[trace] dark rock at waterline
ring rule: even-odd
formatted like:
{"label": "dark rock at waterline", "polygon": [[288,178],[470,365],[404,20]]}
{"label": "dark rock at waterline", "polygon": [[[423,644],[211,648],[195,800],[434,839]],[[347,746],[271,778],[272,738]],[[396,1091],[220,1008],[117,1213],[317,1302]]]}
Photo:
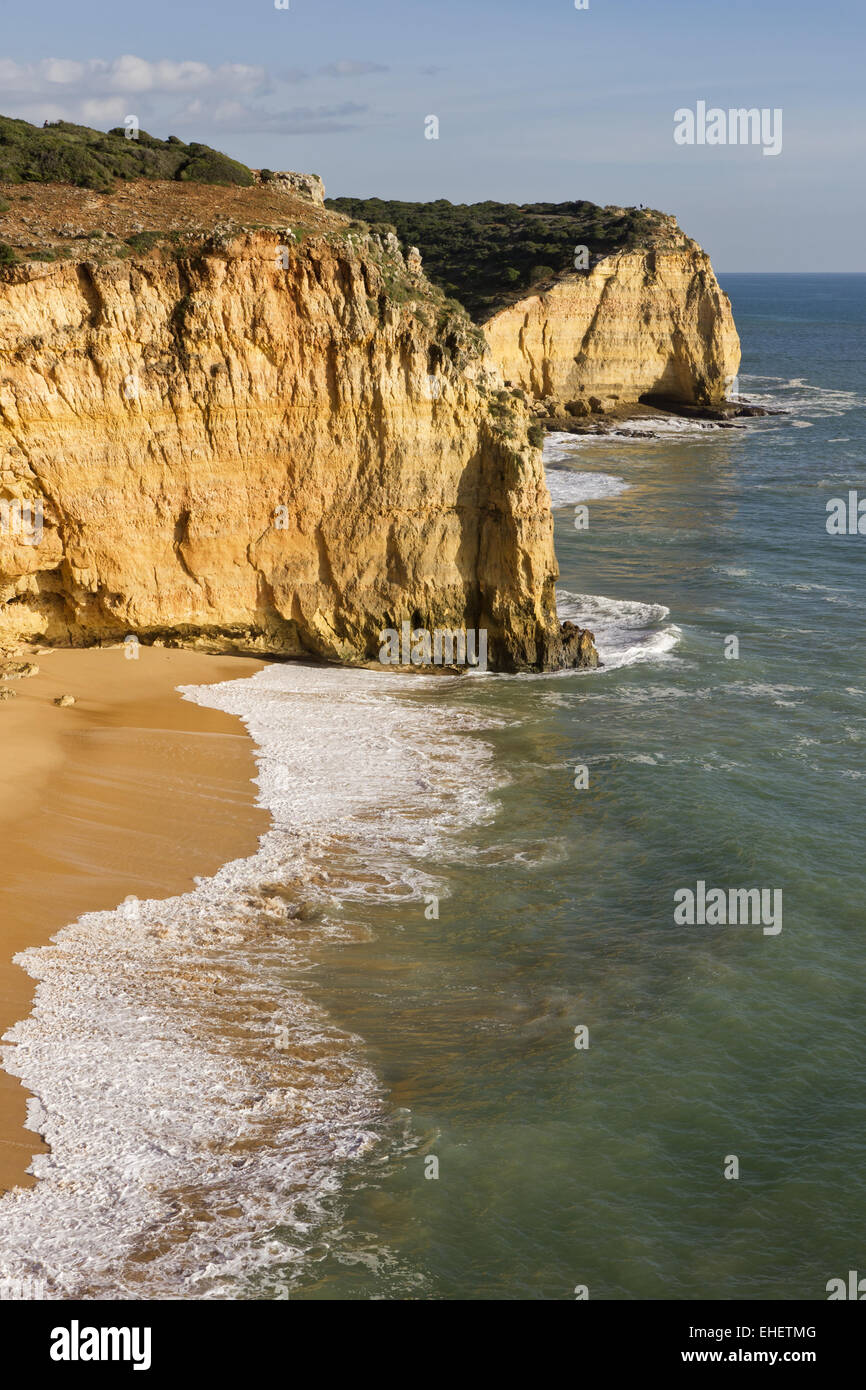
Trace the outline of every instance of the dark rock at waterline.
{"label": "dark rock at waterline", "polygon": [[546,431],[582,435],[616,436],[623,433],[623,425],[629,438],[659,438],[655,425],[688,415],[697,420],[705,420],[709,428],[744,429],[745,425],[736,423],[731,417],[738,416],[772,414],[777,412],[745,403],[726,403],[721,407],[686,406],[682,403],[675,403],[678,408],[662,408],[657,397],[652,401],[632,402],[609,407],[602,413],[591,412],[588,406],[585,416],[574,410],[575,402],[553,402],[540,408],[543,413],[550,408],[550,415],[541,414],[540,422]]}
{"label": "dark rock at waterline", "polygon": [[758,417],[772,413],[764,407],[747,402],[726,401],[710,405],[683,402],[675,399],[653,394],[647,394],[639,398],[641,403],[686,418],[723,421],[739,417]]}
{"label": "dark rock at waterline", "polygon": [[596,650],[593,633],[579,627],[571,621],[567,620],[561,624],[563,666],[584,669],[595,669],[603,665]]}

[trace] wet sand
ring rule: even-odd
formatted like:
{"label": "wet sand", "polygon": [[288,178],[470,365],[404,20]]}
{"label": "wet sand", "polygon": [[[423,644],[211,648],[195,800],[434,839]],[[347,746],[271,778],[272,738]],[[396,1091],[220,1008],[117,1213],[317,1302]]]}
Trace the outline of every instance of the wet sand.
{"label": "wet sand", "polygon": [[[0,689],[15,690],[15,698],[0,702],[0,751],[4,773],[0,787],[0,1036],[30,1011],[36,982],[11,960],[22,949],[43,944],[86,911],[113,908],[131,894],[142,899],[179,894],[229,860],[253,854],[270,818],[255,803],[253,746],[238,719],[185,701],[175,690],[178,685],[211,683],[253,675],[262,665],[255,660],[141,646],[137,660],[127,659],[123,648],[35,651],[20,658],[38,663],[39,675],[0,683]],[[0,1190],[36,1181],[26,1172],[34,1153],[45,1151],[42,1141],[24,1127],[27,1093],[17,1079],[0,1070]],[[54,697],[70,693],[77,703],[60,709]]]}

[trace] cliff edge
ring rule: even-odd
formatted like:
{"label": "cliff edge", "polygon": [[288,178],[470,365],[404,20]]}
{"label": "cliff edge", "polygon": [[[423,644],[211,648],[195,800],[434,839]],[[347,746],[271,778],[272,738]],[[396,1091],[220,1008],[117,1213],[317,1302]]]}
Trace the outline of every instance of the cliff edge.
{"label": "cliff edge", "polygon": [[709,407],[722,403],[739,366],[740,348],[729,300],[719,286],[707,253],[681,231],[674,217],[649,208],[600,207],[586,201],[518,205],[490,202],[462,205],[339,198],[328,204],[345,213],[395,228],[405,246],[417,245],[431,280],[466,305],[485,334],[491,356],[508,384],[524,389],[551,416],[579,416],[614,410],[646,398],[674,405]]}
{"label": "cliff edge", "polygon": [[739,368],[740,346],[728,298],[718,284],[708,256],[692,241],[682,247],[624,251],[599,259],[588,271],[566,274],[492,316],[483,326],[492,356],[505,378],[551,406],[551,413],[586,415],[646,399],[704,406],[721,404]]}
{"label": "cliff edge", "polygon": [[491,667],[510,670],[597,664],[591,635],[556,620],[552,520],[539,449],[529,442],[530,413],[490,366],[481,332],[404,258],[395,239],[374,234],[323,208],[314,193],[282,176],[246,187],[138,180],[102,192],[56,184],[4,185],[0,294],[0,645],[28,639],[70,645],[140,640],[360,663],[376,660],[385,628],[487,629]]}

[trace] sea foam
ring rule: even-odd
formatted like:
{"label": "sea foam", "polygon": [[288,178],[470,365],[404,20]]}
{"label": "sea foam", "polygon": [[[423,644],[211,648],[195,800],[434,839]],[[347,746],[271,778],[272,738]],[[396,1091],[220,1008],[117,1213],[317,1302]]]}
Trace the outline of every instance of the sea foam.
{"label": "sea foam", "polygon": [[601,595],[577,594],[561,589],[557,591],[557,609],[560,620],[569,620],[592,631],[605,671],[641,663],[669,659],[683,636],[678,625],[665,623],[671,612],[664,605],[611,598]]}
{"label": "sea foam", "polygon": [[269,666],[252,678],[184,690],[186,698],[242,717],[258,747],[259,787],[274,822],[255,856],[228,864],[187,894],[163,901],[128,901],[113,912],[90,913],[59,933],[49,947],[25,951],[17,960],[39,982],[33,1013],[8,1033],[3,1065],[35,1094],[29,1103],[29,1126],[44,1135],[52,1150],[32,1162],[39,1184],[0,1198],[0,1278],[44,1280],[48,1298],[173,1298],[280,1297],[333,1217],[345,1169],[378,1146],[389,1121],[380,1085],[359,1038],[336,1025],[302,987],[322,943],[369,939],[375,904],[414,903],[436,885],[422,862],[434,849],[494,814],[487,791],[489,748],[476,734],[484,721],[414,694],[445,687],[450,678],[409,678],[364,671],[287,664]]}
{"label": "sea foam", "polygon": [[552,507],[556,508],[591,500],[596,500],[619,495],[631,486],[619,477],[602,473],[586,471],[578,471],[570,468],[552,467],[548,464],[545,475],[551,498]]}

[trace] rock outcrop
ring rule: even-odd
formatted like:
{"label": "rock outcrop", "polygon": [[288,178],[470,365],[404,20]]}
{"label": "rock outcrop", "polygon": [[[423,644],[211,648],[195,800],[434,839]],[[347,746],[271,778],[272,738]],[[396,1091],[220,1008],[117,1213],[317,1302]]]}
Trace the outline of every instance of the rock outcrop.
{"label": "rock outcrop", "polygon": [[526,441],[530,415],[485,362],[482,334],[384,242],[323,211],[330,227],[288,241],[285,230],[248,229],[121,258],[29,262],[0,270],[0,491],[12,520],[0,535],[0,646],[23,638],[78,645],[137,638],[267,654],[310,655],[346,662],[376,661],[382,630],[409,621],[417,628],[486,628],[490,665],[500,669],[536,669],[597,662],[590,634],[561,630],[555,612],[552,521],[539,450]]}
{"label": "rock outcrop", "polygon": [[548,400],[551,414],[586,414],[657,396],[702,406],[721,403],[739,367],[740,346],[728,299],[719,286],[707,254],[678,230],[670,231],[666,244],[616,253],[597,259],[589,269],[560,276],[494,314],[482,325],[494,360],[507,381],[526,390],[536,401]]}
{"label": "rock outcrop", "polygon": [[257,184],[266,185],[274,190],[286,193],[292,196],[300,196],[322,205],[325,198],[325,186],[320,176],[289,171],[266,171],[266,177],[262,178],[262,170],[250,170]]}

